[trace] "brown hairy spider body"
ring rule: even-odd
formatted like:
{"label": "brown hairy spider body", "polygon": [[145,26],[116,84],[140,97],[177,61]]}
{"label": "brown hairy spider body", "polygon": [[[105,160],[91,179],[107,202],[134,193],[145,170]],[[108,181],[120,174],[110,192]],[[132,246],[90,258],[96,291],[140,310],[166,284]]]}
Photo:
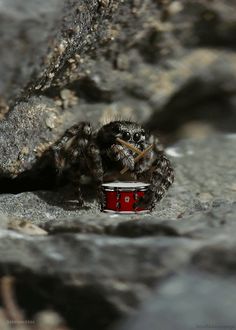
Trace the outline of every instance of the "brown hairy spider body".
{"label": "brown hairy spider body", "polygon": [[[69,128],[65,133],[53,147],[54,159],[59,174],[65,171],[70,172],[70,180],[74,187],[78,201],[82,206],[83,200],[80,189],[80,179],[82,175],[88,175],[92,177],[99,191],[103,182],[105,174],[110,171],[115,171],[119,172],[124,168],[128,168],[131,176],[135,180],[144,181],[150,183],[150,188],[148,193],[144,199],[138,201],[138,205],[144,205],[153,209],[156,203],[162,199],[168,189],[174,181],[174,174],[170,162],[164,153],[163,148],[156,137],[147,133],[142,126],[134,122],[128,121],[113,121],[103,126],[99,129],[93,130],[89,122],[82,122]],[[125,140],[135,148],[143,151],[153,144],[152,148],[141,160],[135,161],[136,153],[118,142],[116,138]]]}

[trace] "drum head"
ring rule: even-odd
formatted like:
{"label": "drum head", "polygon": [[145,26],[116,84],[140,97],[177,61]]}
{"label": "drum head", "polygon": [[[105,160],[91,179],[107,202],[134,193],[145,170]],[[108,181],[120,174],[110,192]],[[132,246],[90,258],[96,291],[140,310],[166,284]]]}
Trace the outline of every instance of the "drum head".
{"label": "drum head", "polygon": [[102,184],[102,188],[103,186],[106,191],[106,189],[111,190],[116,189],[122,191],[137,190],[145,188],[147,188],[151,185],[149,183],[139,182],[128,181],[126,182],[122,182],[116,181],[118,182],[111,182]]}

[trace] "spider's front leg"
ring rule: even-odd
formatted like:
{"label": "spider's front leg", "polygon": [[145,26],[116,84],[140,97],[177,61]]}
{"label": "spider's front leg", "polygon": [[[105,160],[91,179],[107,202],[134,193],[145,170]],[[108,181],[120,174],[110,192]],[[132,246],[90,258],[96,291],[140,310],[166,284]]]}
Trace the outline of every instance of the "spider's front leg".
{"label": "spider's front leg", "polygon": [[154,146],[153,150],[156,155],[156,158],[151,165],[147,171],[141,174],[142,178],[147,178],[150,184],[149,190],[146,194],[145,197],[139,200],[137,206],[149,207],[151,210],[155,207],[155,203],[161,200],[164,196],[167,191],[172,184],[174,180],[174,172],[170,162],[166,155],[164,153],[163,148],[158,139],[154,138],[153,140]]}
{"label": "spider's front leg", "polygon": [[142,198],[137,202],[137,206],[152,209],[150,210],[154,209],[156,202],[160,201],[164,196],[174,180],[174,172],[170,164],[170,162],[164,154],[161,154],[154,162],[151,169],[150,168],[150,173],[144,173],[150,176],[150,185],[149,189],[143,198]]}
{"label": "spider's front leg", "polygon": [[174,181],[174,172],[169,160],[165,155],[163,152],[156,160],[153,165],[153,169],[152,171],[150,183],[151,183],[151,189],[153,193],[154,196],[152,208],[155,206],[154,203],[159,201],[163,198],[167,191]]}
{"label": "spider's front leg", "polygon": [[165,154],[163,146],[162,146],[159,141],[156,137],[152,137],[154,138],[154,150],[157,156],[157,157],[153,164],[152,168],[152,172],[150,180],[151,186],[152,191],[153,189],[154,195],[154,203],[160,201],[164,196],[167,191],[174,181],[174,171],[170,162],[170,161]]}

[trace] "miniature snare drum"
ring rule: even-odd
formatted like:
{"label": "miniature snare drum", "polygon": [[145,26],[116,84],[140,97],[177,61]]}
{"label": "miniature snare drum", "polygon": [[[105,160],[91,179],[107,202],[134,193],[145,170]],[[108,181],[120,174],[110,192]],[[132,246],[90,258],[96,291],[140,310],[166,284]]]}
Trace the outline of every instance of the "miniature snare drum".
{"label": "miniature snare drum", "polygon": [[103,199],[102,204],[102,212],[119,213],[146,213],[150,211],[144,208],[136,207],[135,208],[135,204],[139,198],[144,196],[147,191],[150,184],[141,182],[111,182],[102,184]]}

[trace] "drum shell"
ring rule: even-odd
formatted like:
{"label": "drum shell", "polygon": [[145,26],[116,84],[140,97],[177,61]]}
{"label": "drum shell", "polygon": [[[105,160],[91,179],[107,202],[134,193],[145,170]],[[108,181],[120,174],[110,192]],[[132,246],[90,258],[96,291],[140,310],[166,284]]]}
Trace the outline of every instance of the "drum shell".
{"label": "drum shell", "polygon": [[141,207],[135,208],[134,204],[135,204],[140,197],[143,197],[148,190],[148,186],[143,186],[139,185],[141,186],[135,188],[131,187],[130,188],[126,186],[117,188],[118,187],[102,187],[103,196],[102,207],[102,212],[117,213],[144,213],[149,212],[149,210]]}

